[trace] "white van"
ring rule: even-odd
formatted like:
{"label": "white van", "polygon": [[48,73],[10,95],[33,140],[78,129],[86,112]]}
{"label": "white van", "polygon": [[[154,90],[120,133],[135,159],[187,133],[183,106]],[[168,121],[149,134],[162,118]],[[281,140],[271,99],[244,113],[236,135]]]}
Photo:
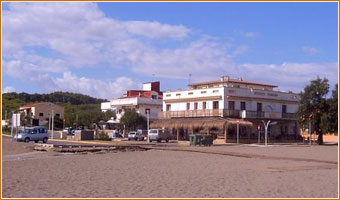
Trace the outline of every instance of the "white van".
{"label": "white van", "polygon": [[170,134],[165,132],[163,131],[165,130],[159,129],[150,129],[148,132],[148,136],[149,142],[155,141],[160,142],[163,140],[167,142],[169,142],[170,138]]}

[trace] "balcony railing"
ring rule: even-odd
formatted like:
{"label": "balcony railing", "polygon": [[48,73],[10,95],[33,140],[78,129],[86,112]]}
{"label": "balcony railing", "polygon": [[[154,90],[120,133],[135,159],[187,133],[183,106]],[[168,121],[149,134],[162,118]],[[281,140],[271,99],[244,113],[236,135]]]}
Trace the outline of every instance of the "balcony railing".
{"label": "balcony railing", "polygon": [[282,113],[282,118],[287,119],[296,119],[297,117],[296,113]]}
{"label": "balcony railing", "polygon": [[207,109],[205,110],[196,110],[178,111],[174,111],[160,112],[159,115],[160,118],[173,118],[190,117],[214,117],[218,116],[222,117],[223,115],[223,110],[221,109]]}
{"label": "balcony railing", "polygon": [[[241,111],[239,110],[217,109],[208,109],[204,110],[194,110],[178,111],[174,111],[160,112],[158,116],[160,117],[158,118],[177,118],[198,117],[226,117],[237,118],[241,118]],[[294,113],[285,113],[273,112],[251,111],[246,111],[246,119],[296,119],[296,114]]]}

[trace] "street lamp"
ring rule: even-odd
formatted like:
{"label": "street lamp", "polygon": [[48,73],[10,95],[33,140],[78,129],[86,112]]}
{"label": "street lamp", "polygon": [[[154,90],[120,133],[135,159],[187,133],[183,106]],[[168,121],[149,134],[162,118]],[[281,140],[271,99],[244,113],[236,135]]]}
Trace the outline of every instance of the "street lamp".
{"label": "street lamp", "polygon": [[269,119],[267,123],[264,122],[264,120],[262,120],[263,125],[264,123],[265,131],[265,145],[267,145],[268,141],[267,142],[268,138],[268,129],[269,125],[274,125],[278,123],[276,122],[271,122]]}
{"label": "street lamp", "polygon": [[[149,132],[149,122],[150,114],[150,110],[146,110],[147,116],[147,135]],[[150,141],[149,138],[148,134],[147,137],[148,143]]]}

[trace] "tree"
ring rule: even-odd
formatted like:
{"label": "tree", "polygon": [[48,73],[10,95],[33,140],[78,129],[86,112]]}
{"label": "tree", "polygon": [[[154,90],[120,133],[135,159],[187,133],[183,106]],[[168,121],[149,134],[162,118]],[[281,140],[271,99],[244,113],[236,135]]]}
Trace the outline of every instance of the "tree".
{"label": "tree", "polygon": [[338,84],[336,84],[333,91],[332,92],[332,97],[329,99],[327,99],[327,104],[326,106],[327,112],[323,113],[322,117],[321,118],[321,128],[324,133],[332,132],[334,133],[338,131]]}
{"label": "tree", "polygon": [[128,109],[129,110],[125,110],[125,112],[123,116],[121,117],[120,122],[124,124],[126,129],[129,130],[134,130],[137,128],[145,128],[146,126],[146,121],[145,117],[144,117],[140,115],[134,110]]}
{"label": "tree", "polygon": [[297,112],[300,124],[312,123],[311,124],[314,130],[318,135],[318,144],[323,144],[323,132],[321,126],[321,120],[326,121],[322,115],[327,112],[327,103],[326,96],[329,91],[329,87],[328,78],[320,79],[319,77],[316,79],[311,81],[311,83],[304,88],[304,91],[300,93],[300,105]]}
{"label": "tree", "polygon": [[31,126],[32,124],[32,118],[30,114],[24,115],[26,114],[22,112],[21,114],[20,112],[20,124],[23,126]]}
{"label": "tree", "polygon": [[111,118],[116,119],[116,112],[111,110],[107,110],[109,111],[103,112],[103,117],[102,117],[104,121],[110,120]]}
{"label": "tree", "polygon": [[329,111],[330,115],[330,119],[331,125],[330,125],[332,133],[333,132],[337,132],[338,130],[338,84],[336,84],[334,90],[332,92],[332,97],[330,101],[330,107]]}

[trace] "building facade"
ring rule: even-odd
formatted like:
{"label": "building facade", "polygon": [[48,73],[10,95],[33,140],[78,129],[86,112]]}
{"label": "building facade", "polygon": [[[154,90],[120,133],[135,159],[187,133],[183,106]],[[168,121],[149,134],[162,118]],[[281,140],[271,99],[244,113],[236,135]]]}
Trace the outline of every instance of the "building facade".
{"label": "building facade", "polygon": [[[276,85],[255,82],[245,81],[241,79],[232,79],[227,76],[222,76],[220,80],[190,84],[187,90],[168,91],[164,92],[163,103],[163,111],[158,115],[162,119],[192,119],[193,121],[204,118],[211,118],[242,119],[245,121],[251,122],[252,126],[244,129],[241,134],[249,140],[263,137],[264,127],[263,122],[270,120],[277,123],[269,127],[269,133],[270,139],[296,138],[299,132],[296,115],[299,103],[299,95],[291,92],[282,92],[274,89]],[[235,134],[235,129],[230,127],[224,132],[216,133],[222,137],[234,138]]]}
{"label": "building facade", "polygon": [[53,114],[55,118],[59,118],[63,120],[64,118],[64,107],[48,102],[38,102],[40,103],[35,103],[26,105],[19,108],[19,111],[25,114],[25,116],[30,115],[32,119],[32,125],[36,126],[48,124],[49,120],[49,117]]}
{"label": "building facade", "polygon": [[162,93],[160,90],[160,82],[151,82],[143,84],[143,90],[128,90],[121,98],[113,99],[109,102],[105,102],[101,104],[101,108],[103,112],[110,110],[115,111],[117,116],[116,121],[119,122],[121,117],[125,114],[125,110],[130,109],[134,110],[142,116],[147,117],[147,113],[149,113],[150,120],[158,119],[158,113],[162,111]]}

